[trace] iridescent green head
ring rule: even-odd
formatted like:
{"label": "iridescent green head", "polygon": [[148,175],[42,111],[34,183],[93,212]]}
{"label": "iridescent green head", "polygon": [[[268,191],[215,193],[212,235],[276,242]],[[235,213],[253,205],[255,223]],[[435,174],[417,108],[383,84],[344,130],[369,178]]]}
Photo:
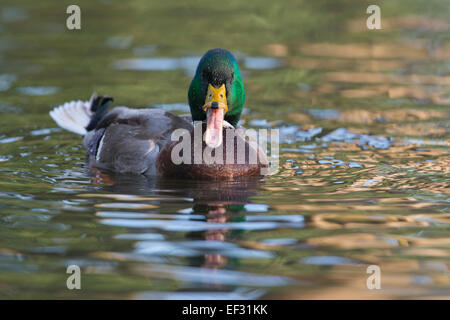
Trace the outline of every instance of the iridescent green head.
{"label": "iridescent green head", "polygon": [[188,95],[189,103],[192,117],[194,121],[207,121],[206,143],[212,147],[220,145],[222,138],[222,124],[224,119],[235,127],[237,125],[244,106],[245,98],[244,86],[237,61],[229,51],[220,48],[210,50],[202,57],[199,63],[194,77],[190,85]]}

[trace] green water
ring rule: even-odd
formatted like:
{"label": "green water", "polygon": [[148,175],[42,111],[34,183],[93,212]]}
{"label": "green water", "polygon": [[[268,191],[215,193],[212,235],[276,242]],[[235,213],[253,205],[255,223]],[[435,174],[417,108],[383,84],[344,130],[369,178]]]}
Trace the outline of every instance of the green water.
{"label": "green water", "polygon": [[[450,286],[449,232],[450,152],[450,10],[447,1],[375,1],[381,8],[383,30],[366,30],[366,1],[226,1],[221,4],[210,1],[77,1],[82,13],[81,30],[68,31],[65,25],[69,1],[1,1],[0,10],[0,298],[194,299],[415,298],[449,298]],[[212,47],[225,47],[235,54],[242,68],[247,97],[243,126],[280,129],[280,169],[277,174],[260,180],[215,183],[152,179],[103,173],[87,167],[81,137],[58,128],[47,113],[55,106],[69,100],[87,100],[93,91],[115,97],[115,104],[137,107],[160,107],[178,114],[186,113],[187,89],[199,56]],[[81,269],[81,290],[67,290],[67,266],[78,265]],[[379,265],[381,272],[381,290],[369,290],[366,286],[369,265]]]}

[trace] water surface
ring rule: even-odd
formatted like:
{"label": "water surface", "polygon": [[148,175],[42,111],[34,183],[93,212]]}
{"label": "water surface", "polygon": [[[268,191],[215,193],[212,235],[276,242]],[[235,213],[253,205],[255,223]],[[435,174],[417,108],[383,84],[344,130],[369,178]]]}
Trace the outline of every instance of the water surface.
{"label": "water surface", "polygon": [[[124,3],[117,1],[78,1],[82,11],[82,31],[68,31],[65,26],[67,1],[3,1],[0,7],[0,269],[0,298],[238,299],[371,298],[449,298],[450,286],[449,234],[450,154],[449,116],[450,72],[450,12],[446,1],[381,1],[383,31],[365,30],[366,7],[358,1],[288,1],[283,3],[230,1],[220,10],[209,1],[166,2],[135,0]],[[114,96],[116,104],[138,107],[158,107],[181,115],[189,111],[186,104],[187,87],[199,57],[212,47],[224,47],[234,52],[242,68],[248,98],[242,124],[254,128],[276,128],[280,130],[280,172],[264,179],[215,182],[164,180],[102,172],[86,166],[81,137],[58,128],[48,115],[52,107],[72,99],[87,99],[93,91]],[[82,290],[66,289],[66,267],[75,264],[82,269]],[[382,290],[367,290],[368,265],[379,265],[382,273]]]}

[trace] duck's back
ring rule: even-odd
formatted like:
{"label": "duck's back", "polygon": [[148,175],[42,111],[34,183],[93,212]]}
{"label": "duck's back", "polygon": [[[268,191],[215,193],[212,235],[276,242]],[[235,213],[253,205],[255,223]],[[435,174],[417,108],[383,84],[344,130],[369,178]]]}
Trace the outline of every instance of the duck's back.
{"label": "duck's back", "polygon": [[84,138],[84,144],[88,150],[91,164],[98,167],[115,171],[121,173],[136,173],[149,175],[153,175],[157,174],[155,164],[157,158],[161,150],[163,150],[166,144],[170,139],[170,135],[175,129],[182,128],[189,129],[192,125],[187,121],[182,118],[165,111],[156,109],[134,109],[123,107],[116,107],[101,119],[94,130],[89,131]]}
{"label": "duck's back", "polygon": [[180,128],[190,129],[192,125],[187,119],[159,109],[135,109],[124,107],[117,107],[108,112],[105,111],[112,99],[94,95],[89,102],[74,101],[66,103],[54,109],[49,113],[52,117],[61,127],[78,134],[84,135],[83,144],[88,149],[89,164],[96,167],[122,173],[133,173],[151,175],[157,174],[155,167],[156,160],[160,152],[165,146],[174,130]]}

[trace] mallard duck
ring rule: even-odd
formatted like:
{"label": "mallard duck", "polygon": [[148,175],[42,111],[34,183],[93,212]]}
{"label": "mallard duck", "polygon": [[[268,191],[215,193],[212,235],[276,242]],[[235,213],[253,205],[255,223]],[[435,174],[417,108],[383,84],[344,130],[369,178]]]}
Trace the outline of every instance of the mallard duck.
{"label": "mallard duck", "polygon": [[[199,63],[189,88],[188,95],[191,117],[180,116],[158,109],[136,109],[120,106],[106,111],[113,101],[112,97],[92,95],[90,101],[70,101],[51,110],[50,115],[58,125],[67,130],[84,136],[83,143],[87,149],[89,157],[89,165],[96,168],[122,173],[128,173],[198,179],[223,179],[247,176],[260,176],[267,166],[267,159],[264,152],[258,147],[252,144],[236,130],[245,103],[245,90],[237,61],[231,53],[224,49],[212,49],[205,53]],[[215,156],[219,147],[223,147],[223,156],[218,153],[216,157],[224,160],[213,163],[198,162],[195,156],[209,148],[211,156]],[[189,150],[177,150],[176,156],[184,157],[184,162],[173,161],[174,151],[185,138],[187,133],[194,136],[190,144]],[[238,153],[237,146],[241,141],[245,144],[245,162],[237,161]],[[195,124],[199,124],[201,129],[201,150],[194,144],[196,129]],[[227,149],[235,148],[232,161],[226,159]],[[248,160],[252,151],[258,155],[257,163]],[[173,134],[178,129],[185,133],[174,140]],[[231,145],[225,144],[226,136],[234,135]]]}

